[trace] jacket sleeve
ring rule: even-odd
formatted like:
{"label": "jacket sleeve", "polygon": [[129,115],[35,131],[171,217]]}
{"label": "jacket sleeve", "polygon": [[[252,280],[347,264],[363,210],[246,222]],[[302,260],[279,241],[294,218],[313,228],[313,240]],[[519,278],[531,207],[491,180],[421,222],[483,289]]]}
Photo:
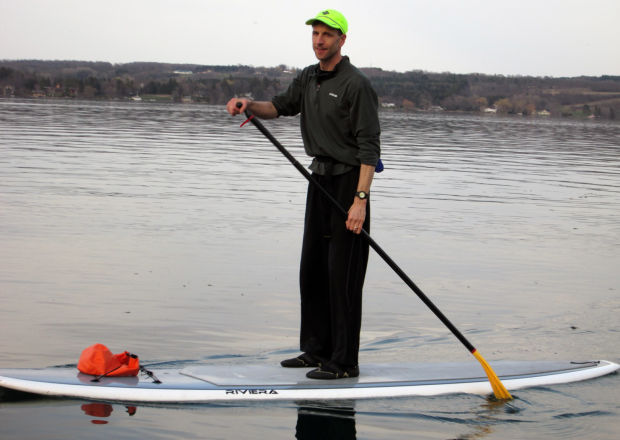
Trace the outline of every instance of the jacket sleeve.
{"label": "jacket sleeve", "polygon": [[351,117],[352,131],[357,143],[359,149],[358,158],[362,164],[376,166],[380,156],[380,126],[378,114],[378,98],[368,79],[365,78],[357,88],[351,99]]}
{"label": "jacket sleeve", "polygon": [[278,116],[294,116],[300,113],[301,109],[303,89],[302,85],[304,72],[302,71],[291,83],[285,92],[272,98],[272,102],[277,111]]}

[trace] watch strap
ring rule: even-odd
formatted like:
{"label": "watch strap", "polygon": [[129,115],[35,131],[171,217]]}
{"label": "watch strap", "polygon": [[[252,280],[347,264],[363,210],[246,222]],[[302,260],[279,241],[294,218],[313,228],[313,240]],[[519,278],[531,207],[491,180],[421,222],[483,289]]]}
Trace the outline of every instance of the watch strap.
{"label": "watch strap", "polygon": [[355,194],[355,196],[363,200],[368,200],[369,198],[369,192],[363,191],[357,191]]}

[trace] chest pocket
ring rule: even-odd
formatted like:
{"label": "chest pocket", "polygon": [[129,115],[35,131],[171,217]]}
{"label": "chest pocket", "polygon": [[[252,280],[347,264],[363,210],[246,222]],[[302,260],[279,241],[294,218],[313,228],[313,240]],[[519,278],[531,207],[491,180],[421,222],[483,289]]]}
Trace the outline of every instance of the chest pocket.
{"label": "chest pocket", "polygon": [[322,114],[341,120],[348,117],[348,107],[344,98],[344,94],[341,90],[330,88],[328,84],[321,86],[318,91],[317,102],[319,104],[319,108]]}

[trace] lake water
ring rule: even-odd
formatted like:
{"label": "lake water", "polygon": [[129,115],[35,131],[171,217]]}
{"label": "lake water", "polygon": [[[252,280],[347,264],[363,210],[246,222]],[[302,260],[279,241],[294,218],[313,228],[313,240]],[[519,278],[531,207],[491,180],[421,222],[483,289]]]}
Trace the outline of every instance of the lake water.
{"label": "lake water", "polygon": [[[250,123],[240,129],[241,118],[230,118],[222,107],[113,102],[35,101],[0,100],[0,367],[40,367],[75,364],[82,349],[96,342],[139,354],[144,363],[171,366],[277,361],[297,353],[299,311],[297,281],[306,181]],[[381,113],[384,170],[372,186],[373,237],[493,365],[493,360],[620,360],[620,125],[608,122],[488,117],[466,115]],[[461,395],[339,402],[166,406],[139,406],[131,417],[123,405],[93,407],[82,401],[0,395],[0,435],[1,439],[132,438],[168,439],[193,438],[522,439],[617,439],[620,433],[620,383],[617,374],[586,382],[517,391],[512,402],[498,405],[484,396]],[[360,362],[470,361],[471,355],[377,255],[372,254],[366,280]],[[309,163],[302,150],[297,118],[282,119],[264,124],[304,165]]]}

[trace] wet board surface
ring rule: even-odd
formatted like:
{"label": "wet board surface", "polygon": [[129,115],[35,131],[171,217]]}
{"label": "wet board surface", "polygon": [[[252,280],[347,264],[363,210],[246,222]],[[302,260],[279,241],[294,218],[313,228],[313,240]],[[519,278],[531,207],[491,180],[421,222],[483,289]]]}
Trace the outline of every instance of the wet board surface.
{"label": "wet board surface", "polygon": [[[313,380],[305,377],[306,369],[288,369],[275,365],[197,365],[179,369],[150,369],[162,383],[156,383],[146,375],[122,378],[103,378],[98,382],[92,382],[93,377],[80,373],[74,368],[16,369],[0,369],[0,386],[15,390],[50,396],[57,396],[110,401],[180,403],[244,400],[306,400],[354,399],[436,395],[458,393],[491,394],[492,390],[487,376],[478,362],[462,363],[424,363],[370,364],[360,365],[360,377],[335,380]],[[508,390],[575,382],[603,376],[619,369],[620,365],[602,360],[582,362],[558,361],[495,361],[490,365]]]}

